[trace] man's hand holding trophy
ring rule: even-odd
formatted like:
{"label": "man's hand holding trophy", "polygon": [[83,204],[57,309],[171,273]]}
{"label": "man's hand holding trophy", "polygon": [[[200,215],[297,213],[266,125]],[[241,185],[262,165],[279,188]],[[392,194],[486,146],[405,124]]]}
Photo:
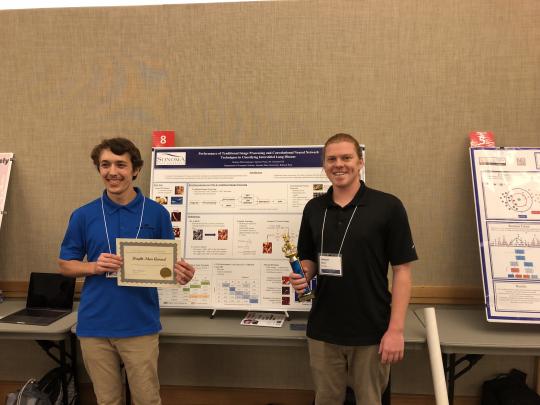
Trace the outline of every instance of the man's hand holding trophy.
{"label": "man's hand holding trophy", "polygon": [[[288,234],[284,234],[283,236],[284,244],[282,250],[284,254],[289,260],[290,265],[294,273],[299,275],[303,278],[306,278],[305,272],[299,259],[297,255],[297,251],[295,246],[291,243],[290,238]],[[299,292],[299,302],[307,301],[313,299],[315,296],[313,291],[310,287],[308,282],[308,285],[304,288],[302,292]]]}

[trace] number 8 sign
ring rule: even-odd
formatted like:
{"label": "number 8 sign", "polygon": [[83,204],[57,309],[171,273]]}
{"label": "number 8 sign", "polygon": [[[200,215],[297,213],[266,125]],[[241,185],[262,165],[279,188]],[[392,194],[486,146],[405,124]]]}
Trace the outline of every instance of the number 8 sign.
{"label": "number 8 sign", "polygon": [[152,147],[171,147],[175,146],[175,132],[170,130],[165,131],[153,131],[152,136]]}

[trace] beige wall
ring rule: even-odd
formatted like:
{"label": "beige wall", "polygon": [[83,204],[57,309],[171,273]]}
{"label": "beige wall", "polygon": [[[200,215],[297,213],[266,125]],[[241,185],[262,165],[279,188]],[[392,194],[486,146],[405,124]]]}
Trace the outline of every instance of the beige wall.
{"label": "beige wall", "polygon": [[319,144],[336,131],[350,131],[366,144],[369,185],[397,194],[407,205],[421,261],[416,265],[415,285],[481,285],[466,136],[470,130],[494,130],[499,146],[539,146],[540,4],[536,1],[483,0],[434,2],[425,0],[383,1],[329,1],[266,2],[134,7],[0,11],[0,150],[17,153],[0,238],[0,280],[25,280],[32,269],[54,271],[58,248],[71,210],[96,196],[101,185],[88,157],[90,148],[103,137],[123,135],[133,138],[143,150],[147,163],[138,183],[148,192],[151,130],[175,129],[178,146],[226,145]]}
{"label": "beige wall", "polygon": [[[138,183],[146,193],[149,189],[150,135],[153,129],[175,129],[179,146],[318,144],[335,132],[349,131],[367,146],[367,182],[372,186],[398,195],[407,206],[420,259],[415,268],[415,285],[480,287],[480,272],[466,136],[470,130],[493,130],[500,146],[539,146],[540,76],[540,3],[534,0],[402,0],[340,1],[336,0],[182,5],[172,6],[0,11],[0,151],[16,153],[0,238],[0,281],[26,280],[31,270],[55,271],[58,249],[71,210],[97,196],[102,187],[88,156],[92,146],[105,136],[130,136],[143,150],[147,164]],[[265,380],[262,369],[253,374],[257,384]],[[310,385],[309,378],[304,378],[297,386]],[[262,351],[249,355],[256,360]],[[484,368],[487,375],[497,368]]]}

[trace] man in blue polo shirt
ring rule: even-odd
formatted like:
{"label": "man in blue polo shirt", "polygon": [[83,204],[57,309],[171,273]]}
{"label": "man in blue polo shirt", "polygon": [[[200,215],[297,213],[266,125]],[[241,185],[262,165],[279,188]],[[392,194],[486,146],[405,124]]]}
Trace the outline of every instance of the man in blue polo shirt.
{"label": "man in blue polo shirt", "polygon": [[[307,286],[307,281],[317,275],[318,283],[308,321],[307,332],[310,362],[316,393],[315,405],[332,405],[343,404],[347,385],[353,387],[358,405],[378,405],[389,380],[390,364],[402,360],[404,349],[404,325],[411,287],[411,264],[417,257],[405,209],[400,200],[392,195],[369,188],[359,179],[363,161],[360,147],[355,138],[347,134],[336,134],[328,139],[324,146],[323,167],[332,186],[327,193],[308,202],[304,209],[298,241],[298,252],[307,278],[291,273],[291,284],[300,294]],[[390,263],[393,272],[392,295],[388,289],[387,272]]]}
{"label": "man in blue polo shirt", "polygon": [[[122,257],[116,255],[116,238],[174,239],[170,216],[164,207],[144,196],[133,184],[143,165],[139,149],[126,138],[111,138],[103,141],[94,147],[91,157],[105,185],[106,189],[99,198],[79,208],[72,213],[60,251],[59,262],[60,272],[66,276],[85,277],[78,313],[77,335],[80,341],[84,363],[92,382],[99,405],[118,405],[123,404],[121,366],[123,362],[129,380],[133,403],[137,405],[161,404],[157,369],[158,353],[158,333],[161,328],[157,290],[153,288],[118,286],[116,278],[107,277],[106,273],[117,273],[122,263]],[[182,259],[174,265],[176,280],[181,284],[189,283],[194,274],[194,268]]]}

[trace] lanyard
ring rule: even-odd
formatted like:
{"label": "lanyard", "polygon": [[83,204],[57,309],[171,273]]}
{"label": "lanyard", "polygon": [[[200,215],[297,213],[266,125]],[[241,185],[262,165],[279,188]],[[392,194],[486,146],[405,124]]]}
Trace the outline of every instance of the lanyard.
{"label": "lanyard", "polygon": [[[349,228],[358,206],[355,206],[355,208],[353,212],[349,221],[342,240],[338,253],[338,255],[341,253],[342,247]],[[322,227],[321,236],[321,254],[324,254],[323,246],[324,238],[324,232],[326,216],[327,212],[327,207],[325,210]]]}
{"label": "lanyard", "polygon": [[[105,227],[106,236],[108,245],[109,253],[112,254],[107,224],[104,210],[103,195],[101,197],[101,205],[103,217],[103,219]],[[141,215],[139,225],[135,239],[138,239],[139,233],[141,228],[144,211],[145,203],[145,196],[143,196],[143,201]]]}

